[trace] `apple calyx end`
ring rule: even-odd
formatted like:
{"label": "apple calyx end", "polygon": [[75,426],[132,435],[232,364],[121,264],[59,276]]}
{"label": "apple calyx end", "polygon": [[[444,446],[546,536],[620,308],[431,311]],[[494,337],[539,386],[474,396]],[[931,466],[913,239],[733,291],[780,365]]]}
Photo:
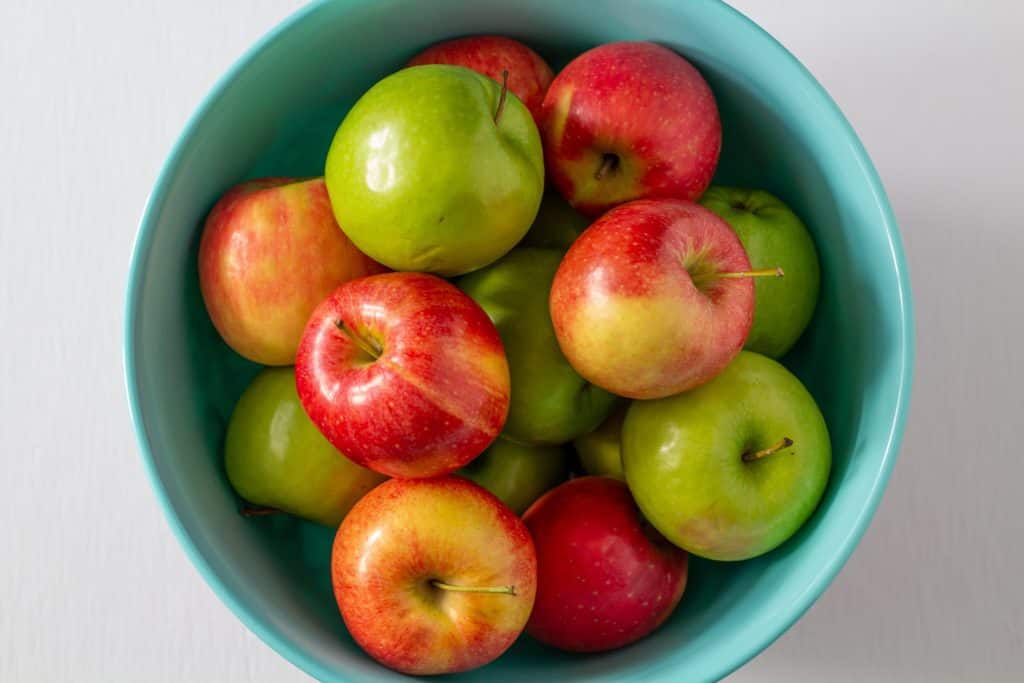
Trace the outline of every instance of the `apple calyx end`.
{"label": "apple calyx end", "polygon": [[508,90],[508,81],[509,71],[505,68],[502,72],[502,81],[499,99],[493,119],[495,124],[497,125],[504,109]]}
{"label": "apple calyx end", "polygon": [[776,443],[766,448],[757,451],[744,453],[741,457],[744,462],[752,462],[773,454],[793,446],[794,442],[790,437],[784,437]]}
{"label": "apple calyx end", "polygon": [[514,585],[480,587],[468,586],[459,586],[446,583],[436,579],[433,579],[428,582],[431,587],[451,592],[477,593],[498,594],[504,594],[513,596],[517,595],[516,590]]}

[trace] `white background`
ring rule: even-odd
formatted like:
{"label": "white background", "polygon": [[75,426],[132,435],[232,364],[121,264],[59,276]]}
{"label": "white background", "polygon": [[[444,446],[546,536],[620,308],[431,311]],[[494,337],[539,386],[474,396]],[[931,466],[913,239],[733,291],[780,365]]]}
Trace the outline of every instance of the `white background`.
{"label": "white background", "polygon": [[[175,542],[145,479],[128,420],[120,363],[123,289],[137,218],[160,165],[190,112],[221,73],[256,39],[301,4],[296,0],[97,2],[0,1],[0,557],[0,680],[12,683],[43,681],[285,682],[310,680],[247,632],[204,584]],[[826,86],[857,129],[881,173],[903,230],[916,302],[918,347],[916,383],[903,453],[877,516],[845,570],[804,619],[731,681],[1020,681],[1024,675],[1024,429],[1024,368],[1017,353],[1024,333],[1024,75],[1024,10],[1017,2],[747,0],[735,3],[793,51]]]}

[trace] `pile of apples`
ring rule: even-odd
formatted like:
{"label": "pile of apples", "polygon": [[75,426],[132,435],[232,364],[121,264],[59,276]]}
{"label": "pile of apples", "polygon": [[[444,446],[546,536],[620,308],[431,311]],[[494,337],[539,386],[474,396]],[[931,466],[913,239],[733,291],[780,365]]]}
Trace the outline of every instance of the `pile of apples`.
{"label": "pile of apples", "polygon": [[327,155],[323,179],[266,178],[242,183],[220,198],[206,221],[199,254],[200,287],[213,324],[236,353],[266,366],[241,397],[229,424],[225,449],[226,473],[251,514],[285,512],[337,528],[331,571],[338,607],[351,635],[371,657],[409,675],[455,672],[482,666],[502,654],[524,630],[536,640],[567,651],[594,652],[625,646],[657,629],[677,607],[686,586],[688,553],[723,562],[752,558],[781,545],[810,517],[827,484],[832,452],[824,419],[804,385],[777,361],[798,339],[814,313],[820,275],[815,246],[800,219],[767,192],[710,186],[723,135],[713,92],[698,70],[670,49],[644,42],[613,43],[586,51],[556,75],[534,50],[507,38],[480,35],[435,45],[368,90],[343,119]]}

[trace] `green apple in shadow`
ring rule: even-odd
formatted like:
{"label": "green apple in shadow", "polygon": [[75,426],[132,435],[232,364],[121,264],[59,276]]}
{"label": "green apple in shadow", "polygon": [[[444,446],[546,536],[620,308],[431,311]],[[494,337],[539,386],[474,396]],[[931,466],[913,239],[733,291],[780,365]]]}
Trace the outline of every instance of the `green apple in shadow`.
{"label": "green apple in shadow", "polygon": [[483,453],[460,470],[457,474],[471,480],[490,491],[519,516],[542,494],[566,480],[569,474],[569,459],[561,446],[548,445],[529,445],[517,443],[499,436]]}
{"label": "green apple in shadow", "polygon": [[562,354],[556,339],[548,308],[549,291],[563,253],[552,249],[517,248],[492,265],[461,278],[456,284],[484,309],[496,326],[504,344],[511,376],[511,392],[509,412],[503,432],[518,442],[560,444],[593,430],[608,416],[618,400],[615,396],[589,383],[577,374]]}
{"label": "green apple in shadow", "polygon": [[820,267],[815,245],[805,225],[781,200],[765,191],[713,186],[699,199],[700,203],[724,219],[738,235],[754,270],[781,267],[784,273],[782,278],[755,278],[755,308],[753,324],[744,348],[775,358],[783,356],[798,339],[810,321],[817,303],[820,280]]}
{"label": "green apple in shadow", "polygon": [[356,102],[337,130],[326,159],[325,180],[335,216],[341,228],[361,251],[392,269],[429,272],[450,276],[466,273],[493,262],[520,241],[535,218],[544,188],[544,168],[540,137],[531,114],[518,98],[493,80],[462,66],[427,65],[406,68],[379,81]]}
{"label": "green apple in shadow", "polygon": [[238,401],[228,425],[225,447],[225,465],[229,481],[240,496],[250,503],[275,509],[332,527],[337,527],[354,503],[387,477],[352,463],[330,444],[304,412],[297,395],[294,367],[267,368],[257,375]]}
{"label": "green apple in shadow", "polygon": [[536,217],[525,237],[517,246],[559,249],[563,251],[567,250],[575,240],[589,225],[591,221],[571,207],[557,191],[549,188],[544,194]]}
{"label": "green apple in shadow", "polygon": [[629,404],[627,403],[614,412],[594,431],[577,437],[573,443],[583,470],[588,474],[613,477],[622,480],[624,476],[621,455],[621,433],[623,423]]}
{"label": "green apple in shadow", "polygon": [[825,421],[815,402],[801,382],[778,362],[756,353],[743,350],[726,369],[710,381],[690,391],[657,400],[632,402],[622,430],[622,455],[627,484],[645,517],[672,543],[696,555],[715,560],[744,560],[770,551],[792,536],[814,511],[826,487],[831,463],[831,448]]}

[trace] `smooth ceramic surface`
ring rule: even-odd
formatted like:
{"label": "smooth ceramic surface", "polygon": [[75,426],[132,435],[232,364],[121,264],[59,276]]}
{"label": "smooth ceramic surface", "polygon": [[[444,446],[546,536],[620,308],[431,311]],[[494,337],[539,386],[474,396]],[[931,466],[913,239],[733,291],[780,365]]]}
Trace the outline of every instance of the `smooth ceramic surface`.
{"label": "smooth ceramic surface", "polygon": [[913,324],[906,266],[895,222],[875,171],[852,130],[828,96],[795,59],[759,28],[725,5],[711,0],[643,2],[457,0],[425,4],[412,0],[343,0],[313,4],[286,22],[249,52],[219,83],[189,123],[165,165],[143,216],[133,258],[127,300],[124,361],[131,406],[143,456],[170,523],[193,562],[227,605],[266,642],[317,679],[339,682],[400,679],[362,654],[346,633],[329,590],[329,530],[286,519],[242,519],[225,476],[220,453],[230,408],[258,368],[234,355],[220,340],[201,306],[195,260],[202,219],[221,192],[241,179],[262,175],[320,175],[330,138],[347,109],[364,90],[428,44],[457,35],[488,32],[508,34],[530,43],[557,67],[587,47],[614,40],[645,39],[664,43],[691,59],[707,77],[718,98],[724,125],[723,157],[715,182],[763,187],[788,202],[812,230],[822,257],[822,298],[810,330],[783,361],[803,379],[820,404],[833,436],[834,472],[820,509],[794,538],[767,556],[737,565],[694,561],[688,590],[672,619],[659,631],[629,649],[583,658],[550,651],[524,638],[499,661],[459,680],[689,681],[718,679],[760,651],[799,617],[834,577],[862,534],[878,502],[895,459],[905,419],[913,360]]}

